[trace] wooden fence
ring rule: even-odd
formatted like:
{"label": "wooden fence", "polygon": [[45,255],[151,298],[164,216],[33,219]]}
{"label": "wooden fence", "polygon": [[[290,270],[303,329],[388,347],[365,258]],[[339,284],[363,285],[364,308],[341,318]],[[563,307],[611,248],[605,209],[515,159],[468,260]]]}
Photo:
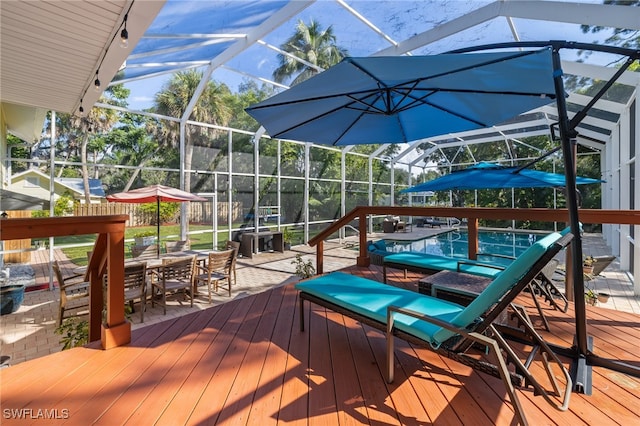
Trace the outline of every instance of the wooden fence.
{"label": "wooden fence", "polygon": [[[131,203],[102,203],[98,204],[79,204],[74,209],[74,216],[81,216],[117,215],[122,214],[130,216],[126,226],[132,227],[150,225],[155,223],[156,217],[154,213],[145,212],[140,209],[141,204]],[[188,217],[189,223],[196,224],[211,224],[213,220],[213,206],[211,202],[189,202]],[[223,202],[217,202],[217,220],[220,225],[226,224],[228,220],[229,210],[229,203]],[[242,203],[238,202],[231,203],[231,220],[236,221],[242,217]],[[176,223],[179,217],[179,212],[175,219]]]}
{"label": "wooden fence", "polygon": [[[4,250],[7,251],[31,249],[31,238],[26,239],[12,240],[4,241]],[[31,257],[31,253],[25,250],[24,252],[6,253],[3,260],[6,263],[28,263]],[[31,217],[31,211],[8,211],[7,213],[9,218],[27,218]]]}

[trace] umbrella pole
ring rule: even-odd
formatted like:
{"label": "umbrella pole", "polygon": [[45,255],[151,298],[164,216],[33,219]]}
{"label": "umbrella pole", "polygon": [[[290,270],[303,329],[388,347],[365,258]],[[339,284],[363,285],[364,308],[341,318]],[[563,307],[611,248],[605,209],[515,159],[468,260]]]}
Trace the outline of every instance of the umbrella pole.
{"label": "umbrella pole", "polygon": [[157,258],[161,257],[160,256],[160,197],[157,197],[157,245],[156,243],[157,249]]}
{"label": "umbrella pole", "polygon": [[576,322],[576,333],[574,339],[574,363],[572,367],[574,391],[591,395],[591,366],[587,364],[587,358],[590,352],[590,340],[587,335],[587,327],[584,288],[584,279],[582,271],[582,245],[578,212],[578,207],[574,152],[573,147],[576,142],[577,133],[570,126],[564,94],[564,89],[560,56],[558,49],[554,48],[553,53],[554,81],[559,120],[559,125],[565,169],[567,206],[569,214],[570,226],[574,239],[571,245],[574,299]]}

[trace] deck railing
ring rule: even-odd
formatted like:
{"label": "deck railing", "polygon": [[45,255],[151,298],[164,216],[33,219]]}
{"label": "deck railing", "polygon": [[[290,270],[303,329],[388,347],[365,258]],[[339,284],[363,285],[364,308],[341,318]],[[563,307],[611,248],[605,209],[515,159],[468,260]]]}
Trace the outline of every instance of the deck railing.
{"label": "deck railing", "polygon": [[[102,347],[106,349],[127,344],[131,339],[131,325],[125,318],[124,305],[124,247],[125,223],[130,218],[126,215],[114,215],[110,216],[35,218],[0,219],[0,240],[16,240],[30,238],[42,238],[73,235],[98,234],[88,266],[86,277],[90,285],[89,342],[101,340]],[[107,299],[103,302],[103,278],[107,271]],[[102,317],[102,308],[106,304],[106,315],[103,323]]]}
{"label": "deck railing", "polygon": [[[323,273],[323,242],[332,235],[355,219],[359,221],[358,227],[359,235],[359,255],[357,259],[357,266],[369,266],[370,262],[367,249],[367,217],[371,215],[416,216],[421,217],[453,217],[467,220],[469,245],[468,257],[475,260],[478,249],[478,227],[479,219],[532,221],[569,223],[569,211],[565,209],[544,209],[540,208],[528,209],[478,208],[409,207],[381,206],[358,206],[336,221],[310,240],[308,244],[316,247],[316,270],[318,274]],[[581,209],[579,213],[581,222],[587,224],[617,224],[640,225],[640,212],[632,210],[615,210]],[[571,265],[567,264],[567,291],[569,294],[572,280]],[[568,260],[572,257],[566,256]]]}

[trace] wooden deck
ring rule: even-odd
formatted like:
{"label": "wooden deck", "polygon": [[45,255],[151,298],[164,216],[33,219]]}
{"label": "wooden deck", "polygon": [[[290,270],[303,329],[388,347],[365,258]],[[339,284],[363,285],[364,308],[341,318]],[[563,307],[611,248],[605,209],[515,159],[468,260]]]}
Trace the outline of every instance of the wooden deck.
{"label": "wooden deck", "polygon": [[[42,416],[56,417],[45,424],[103,425],[192,424],[266,425],[273,424],[336,425],[340,424],[411,425],[438,424],[512,425],[515,416],[500,380],[474,371],[458,363],[438,356],[427,349],[396,341],[396,381],[389,386],[384,379],[385,338],[381,333],[314,305],[306,311],[307,330],[300,333],[297,291],[289,285],[133,331],[132,344],[106,351],[93,348],[78,348],[23,363],[0,370],[2,424],[42,424]],[[568,412],[557,412],[529,390],[518,391],[530,424],[640,424],[640,379],[601,368],[594,368],[592,396],[573,394]],[[597,354],[639,364],[640,316],[589,306],[587,312]],[[543,333],[552,341],[569,345],[573,336],[572,311],[564,315],[545,306],[553,334]],[[347,271],[380,280],[382,272],[377,268],[352,268]],[[410,274],[407,280],[396,272],[389,277],[393,283],[414,287],[418,276]],[[530,297],[521,297],[522,304],[530,303]]]}

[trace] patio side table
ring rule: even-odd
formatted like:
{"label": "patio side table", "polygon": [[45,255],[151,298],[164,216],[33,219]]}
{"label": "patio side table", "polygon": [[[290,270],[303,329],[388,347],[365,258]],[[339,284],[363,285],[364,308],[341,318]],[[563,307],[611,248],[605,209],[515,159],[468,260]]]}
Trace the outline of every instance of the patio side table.
{"label": "patio side table", "polygon": [[419,280],[418,285],[418,291],[423,294],[427,294],[441,299],[450,301],[466,306],[484,290],[492,280],[488,278],[460,272],[448,271],[442,271],[425,277]]}

